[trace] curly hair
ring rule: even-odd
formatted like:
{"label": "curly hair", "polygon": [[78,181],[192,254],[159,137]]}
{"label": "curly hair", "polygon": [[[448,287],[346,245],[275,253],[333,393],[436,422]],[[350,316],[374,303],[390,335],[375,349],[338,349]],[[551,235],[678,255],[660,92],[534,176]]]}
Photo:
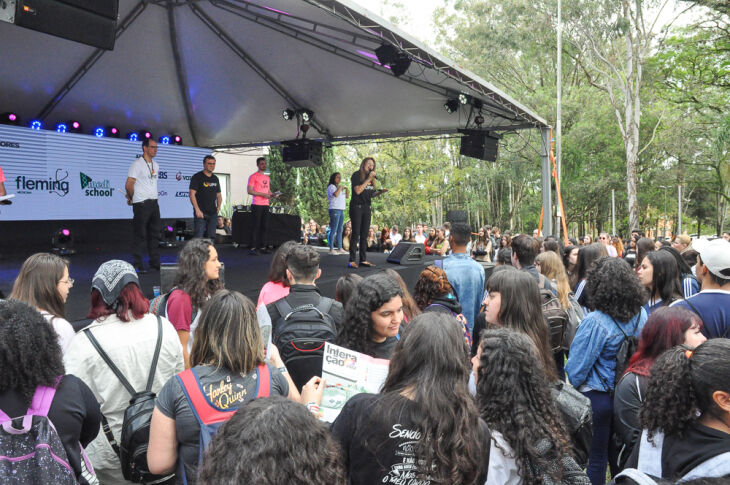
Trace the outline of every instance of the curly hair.
{"label": "curly hair", "polygon": [[371,314],[396,296],[403,297],[403,292],[396,282],[384,272],[379,272],[366,277],[359,283],[347,304],[343,320],[345,324],[337,339],[337,344],[352,350],[369,355],[374,355],[375,345],[373,341],[373,324]]}
{"label": "curly hair", "polygon": [[528,336],[537,350],[544,367],[544,371],[553,382],[558,378],[554,359],[550,344],[548,328],[542,312],[542,302],[538,285],[534,277],[527,272],[514,270],[515,271],[502,271],[492,274],[487,283],[487,292],[499,292],[501,300],[499,315],[499,325],[518,331]]}
{"label": "curly hair", "polygon": [[[541,476],[548,475],[557,483],[561,483],[562,469],[554,467],[562,457],[570,453],[570,444],[559,411],[551,394],[549,380],[540,364],[534,345],[526,335],[506,328],[484,330],[481,338],[479,364],[476,373],[477,401],[481,416],[493,430],[499,431],[514,450],[520,474],[525,483],[541,483]],[[538,453],[537,444],[547,439],[552,445],[548,453]]]}
{"label": "curly hair", "polygon": [[625,373],[632,372],[639,375],[650,376],[650,368],[658,357],[667,350],[673,347],[685,343],[685,332],[694,326],[701,330],[704,324],[698,315],[682,307],[676,306],[674,307],[661,307],[651,313],[646,322],[641,332],[637,350],[631,358]]}
{"label": "curly hair", "polygon": [[661,298],[663,306],[669,305],[672,301],[682,298],[682,292],[680,276],[678,265],[673,255],[665,251],[652,251],[647,254],[645,259],[649,261],[653,267],[652,278],[651,297],[655,299]]}
{"label": "curly hair", "polygon": [[682,437],[687,428],[700,416],[708,414],[719,418],[724,413],[713,400],[713,393],[719,390],[730,394],[730,340],[721,338],[706,341],[692,351],[683,346],[675,347],[667,351],[658,358],[651,370],[651,375],[643,404],[639,413],[639,418],[643,428],[648,430],[650,440],[658,430],[667,435]]}
{"label": "curly hair", "polygon": [[605,256],[598,259],[588,274],[585,290],[589,307],[600,311],[621,322],[627,322],[637,314],[646,300],[646,290],[628,263],[621,259]]}
{"label": "curly hair", "polygon": [[[390,363],[388,375],[381,391],[386,401],[396,403],[404,393],[410,393],[410,400],[419,406],[418,428],[423,434],[417,446],[417,455],[424,466],[419,472],[421,477],[430,476],[434,483],[470,484],[475,482],[482,472],[483,450],[484,439],[480,433],[478,410],[468,389],[470,369],[470,351],[464,339],[463,329],[456,319],[444,313],[428,312],[418,316],[408,325],[396,347]],[[396,406],[382,405],[380,412],[391,416]]]}
{"label": "curly hair", "polygon": [[61,350],[56,332],[40,313],[23,302],[12,300],[0,301],[0,374],[0,394],[9,391],[17,391],[21,396],[25,405],[30,405],[32,397],[37,386],[55,387],[58,377],[65,374]]}
{"label": "curly hair", "polygon": [[185,244],[178,257],[178,266],[174,286],[186,292],[190,297],[195,308],[201,308],[207,299],[217,291],[223,288],[223,284],[219,279],[209,280],[205,273],[205,264],[210,257],[209,248],[214,247],[211,239],[195,238]]}
{"label": "curly hair", "polygon": [[444,270],[431,264],[421,272],[414,288],[413,298],[419,309],[422,310],[428,306],[431,302],[435,298],[450,294],[454,294],[454,290],[448,279]]}
{"label": "curly hair", "polygon": [[332,437],[327,427],[323,425],[302,405],[280,396],[252,400],[240,408],[217,432],[203,458],[198,481],[199,485],[235,485],[246,483],[261,485],[318,485],[322,484],[345,485],[347,480],[339,446]]}
{"label": "curly hair", "polygon": [[57,288],[60,281],[63,277],[64,271],[69,265],[69,261],[51,253],[36,253],[27,258],[22,265],[11,292],[10,298],[26,303],[30,306],[44,310],[56,317],[65,318],[65,304]]}

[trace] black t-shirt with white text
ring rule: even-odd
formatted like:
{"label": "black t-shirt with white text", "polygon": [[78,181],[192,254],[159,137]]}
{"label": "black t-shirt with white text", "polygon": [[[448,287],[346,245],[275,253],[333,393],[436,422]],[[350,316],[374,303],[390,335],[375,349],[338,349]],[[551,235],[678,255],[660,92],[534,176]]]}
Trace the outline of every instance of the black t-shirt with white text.
{"label": "black t-shirt with white text", "polygon": [[370,206],[372,198],[375,192],[374,186],[370,182],[361,193],[357,194],[354,188],[363,184],[368,176],[362,177],[359,170],[352,174],[351,178],[352,194],[350,202],[350,205],[363,205]]}
{"label": "black t-shirt with white text", "polygon": [[192,176],[190,182],[189,189],[197,191],[195,195],[198,206],[203,213],[208,216],[217,215],[217,194],[221,192],[220,182],[217,176],[213,174],[209,177],[205,175],[204,171],[200,171]]}

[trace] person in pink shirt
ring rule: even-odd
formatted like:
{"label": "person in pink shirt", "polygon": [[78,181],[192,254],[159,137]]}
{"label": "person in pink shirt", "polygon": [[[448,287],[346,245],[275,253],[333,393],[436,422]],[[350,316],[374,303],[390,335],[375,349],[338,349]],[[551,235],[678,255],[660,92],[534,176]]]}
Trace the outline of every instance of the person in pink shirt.
{"label": "person in pink shirt", "polygon": [[267,167],[267,163],[265,157],[260,157],[256,160],[258,171],[251,175],[248,180],[247,191],[253,198],[251,209],[254,221],[250,252],[251,255],[257,255],[256,248],[260,248],[262,253],[268,253],[266,236],[269,216],[269,207],[271,197],[276,198],[280,195],[272,193],[270,189],[270,178],[265,172]]}
{"label": "person in pink shirt", "polygon": [[0,196],[5,196],[6,194],[6,190],[4,186],[4,183],[6,179],[3,172],[2,168],[0,166]]}

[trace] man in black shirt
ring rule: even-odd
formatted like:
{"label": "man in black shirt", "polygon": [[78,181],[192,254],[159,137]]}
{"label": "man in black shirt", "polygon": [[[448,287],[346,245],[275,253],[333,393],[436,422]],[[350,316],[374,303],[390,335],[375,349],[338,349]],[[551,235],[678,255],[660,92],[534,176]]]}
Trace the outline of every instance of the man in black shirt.
{"label": "man in black shirt", "polygon": [[219,179],[213,173],[216,163],[216,159],[210,155],[204,156],[204,169],[192,176],[189,188],[189,196],[194,209],[194,227],[195,237],[198,238],[205,236],[211,239],[215,238],[217,218],[220,208],[222,200],[220,184]]}
{"label": "man in black shirt", "polygon": [[358,242],[359,244],[359,264],[363,266],[374,266],[367,261],[367,240],[371,219],[371,199],[387,191],[387,189],[376,190],[376,181],[375,162],[372,157],[366,157],[362,162],[359,170],[353,173],[351,177],[352,194],[350,202],[350,216],[352,227],[352,232],[350,238],[350,250],[349,267],[357,268],[356,256],[358,256]]}

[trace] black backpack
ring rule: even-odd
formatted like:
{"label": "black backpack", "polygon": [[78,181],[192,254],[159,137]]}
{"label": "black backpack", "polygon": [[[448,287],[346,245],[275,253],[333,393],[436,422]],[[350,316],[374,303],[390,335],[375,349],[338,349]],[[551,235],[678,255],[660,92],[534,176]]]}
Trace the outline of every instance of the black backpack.
{"label": "black backpack", "polygon": [[313,376],[321,376],[325,342],[334,342],[337,335],[337,327],[329,312],[334,302],[331,298],[322,297],[317,305],[311,304],[300,305],[294,308],[283,298],[274,302],[281,317],[272,324],[272,341],[278,349],[295,385],[300,389]]}
{"label": "black backpack", "polygon": [[587,466],[593,435],[593,414],[590,400],[565,381],[557,381],[551,389],[551,393],[562,416],[571,440],[573,456],[577,464],[583,467]]}
{"label": "black backpack", "polygon": [[613,319],[614,322],[621,332],[624,338],[619,345],[616,356],[616,363],[614,383],[614,389],[622,377],[629,365],[630,360],[638,348],[639,337],[635,334],[638,327],[639,320],[638,317],[631,335],[626,334],[618,323]]}
{"label": "black backpack", "polygon": [[147,451],[149,439],[151,415],[154,409],[156,395],[151,390],[153,383],[162,343],[162,321],[158,314],[158,335],[154,354],[145,390],[139,392],[135,390],[101,347],[89,329],[84,330],[85,335],[102,358],[130,394],[131,398],[124,414],[120,443],[116,441],[110,428],[106,417],[102,415],[102,430],[120,461],[123,475],[125,479],[136,483],[161,483],[174,478],[174,474],[164,476],[151,474],[147,465]]}
{"label": "black backpack", "polygon": [[562,306],[559,300],[552,291],[546,288],[546,278],[540,274],[539,286],[542,312],[547,322],[549,335],[550,346],[554,354],[562,351],[565,332],[568,327],[570,318],[568,313]]}

